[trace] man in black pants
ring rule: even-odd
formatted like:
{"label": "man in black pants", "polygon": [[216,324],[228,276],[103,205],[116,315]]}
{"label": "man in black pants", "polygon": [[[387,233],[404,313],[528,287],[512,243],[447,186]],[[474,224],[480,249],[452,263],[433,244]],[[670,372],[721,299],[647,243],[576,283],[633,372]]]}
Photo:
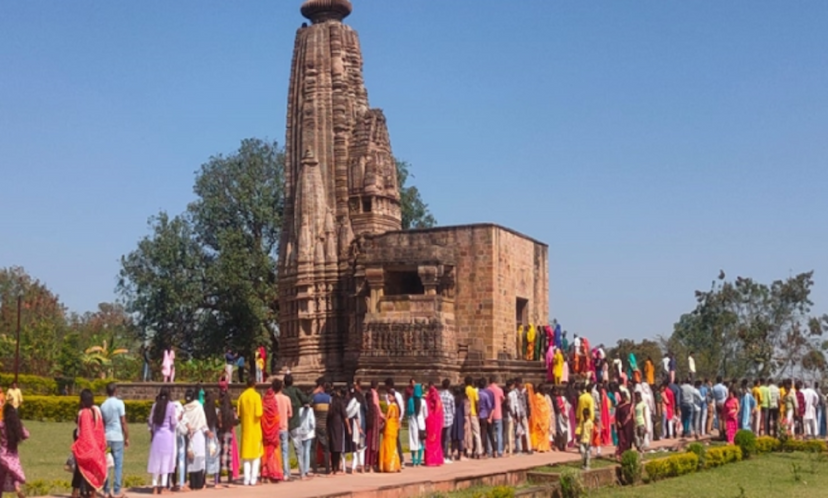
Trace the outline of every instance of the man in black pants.
{"label": "man in black pants", "polygon": [[442,447],[444,460],[450,462],[451,458],[450,441],[451,429],[454,419],[456,411],[454,396],[451,391],[449,378],[442,381],[442,389],[440,392],[440,396],[443,407],[444,419],[444,424],[441,436]]}

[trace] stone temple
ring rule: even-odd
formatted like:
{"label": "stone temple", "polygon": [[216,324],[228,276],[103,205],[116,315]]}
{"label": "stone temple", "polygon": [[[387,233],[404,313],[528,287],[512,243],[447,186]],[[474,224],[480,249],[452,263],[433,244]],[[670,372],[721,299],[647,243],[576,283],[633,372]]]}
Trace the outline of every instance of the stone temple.
{"label": "stone temple", "polygon": [[279,252],[279,293],[282,372],[290,370],[299,382],[311,382],[323,374],[333,381],[394,377],[400,383],[415,375],[420,380],[449,378],[455,381],[467,374],[523,375],[527,380],[543,376],[542,363],[517,360],[516,328],[521,324],[548,324],[548,246],[514,231],[490,223],[402,231],[398,181],[384,112],[370,106],[362,72],[363,61],[357,32],[342,22],[353,11],[349,0],[306,0],[300,11],[312,23],[297,30],[291,72],[287,111],[285,191],[286,206]]}

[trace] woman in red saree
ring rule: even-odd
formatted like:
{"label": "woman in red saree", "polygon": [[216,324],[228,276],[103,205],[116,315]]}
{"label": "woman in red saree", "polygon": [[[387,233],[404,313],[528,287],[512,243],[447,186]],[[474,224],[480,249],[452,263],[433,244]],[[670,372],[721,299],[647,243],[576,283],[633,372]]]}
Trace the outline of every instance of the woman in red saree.
{"label": "woman in red saree", "polygon": [[366,439],[365,468],[368,472],[372,472],[378,469],[379,465],[380,434],[384,417],[379,403],[378,382],[375,380],[371,382],[371,387],[365,396],[366,400]]}
{"label": "woman in red saree", "polygon": [[85,491],[90,494],[102,490],[107,474],[106,445],[104,426],[102,415],[98,407],[94,405],[94,398],[92,392],[88,389],[84,389],[80,395],[81,407],[77,420],[77,437],[72,446],[72,452],[75,462],[75,471],[72,482],[72,498],[78,498],[84,483],[89,487]]}
{"label": "woman in red saree", "polygon": [[739,403],[737,399],[735,389],[729,391],[727,400],[724,404],[725,424],[727,440],[728,444],[733,444],[738,427],[738,423],[737,421],[739,410]]}
{"label": "woman in red saree", "polygon": [[428,391],[426,398],[427,406],[426,429],[425,454],[425,466],[441,466],[444,462],[441,440],[444,420],[444,414],[442,402],[439,393],[434,385],[430,385]]}
{"label": "woman in red saree", "polygon": [[611,430],[614,421],[612,420],[610,412],[610,401],[607,392],[606,385],[602,385],[599,390],[601,401],[601,444],[604,446],[608,446],[612,443]]}
{"label": "woman in red saree", "polygon": [[283,480],[283,466],[280,446],[280,418],[276,393],[273,388],[269,388],[266,393],[263,399],[263,414],[261,421],[264,453],[261,466],[261,478],[270,482],[277,482]]}

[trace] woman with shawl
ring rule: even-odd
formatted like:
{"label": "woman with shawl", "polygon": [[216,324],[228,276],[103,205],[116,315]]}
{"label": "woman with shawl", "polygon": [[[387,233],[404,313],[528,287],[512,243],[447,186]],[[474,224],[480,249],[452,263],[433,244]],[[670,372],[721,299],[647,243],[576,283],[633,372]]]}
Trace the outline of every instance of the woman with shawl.
{"label": "woman with shawl", "polygon": [[263,399],[263,415],[261,419],[262,434],[263,440],[263,455],[261,465],[261,476],[263,480],[271,482],[277,482],[283,480],[283,464],[280,443],[280,422],[279,407],[275,387],[281,389],[281,381],[276,380],[273,387],[268,388]]}
{"label": "woman with shawl", "polygon": [[228,480],[228,487],[231,487],[233,481],[239,478],[240,461],[239,457],[238,446],[235,431],[235,427],[238,423],[238,419],[234,408],[231,402],[229,392],[225,390],[220,392],[218,425],[220,448],[220,471],[226,473]]}
{"label": "woman with shawl", "polygon": [[740,418],[741,428],[747,430],[751,430],[751,416],[754,412],[757,404],[755,399],[752,394],[750,389],[744,388],[740,406]]}
{"label": "woman with shawl", "polygon": [[386,396],[387,409],[385,415],[385,423],[382,434],[382,440],[379,452],[379,471],[384,473],[401,472],[400,456],[397,451],[397,442],[400,426],[400,408],[397,404],[396,397],[393,392],[389,392]]}
{"label": "woman with shawl", "polygon": [[547,405],[549,416],[548,423],[549,425],[547,435],[550,450],[555,450],[556,428],[556,413],[550,394],[550,390],[544,386],[543,391],[543,398]]}
{"label": "woman with shawl", "polygon": [[628,361],[629,364],[628,369],[628,378],[633,378],[634,372],[638,370],[637,362],[635,354],[633,352],[629,352]]}
{"label": "woman with shawl", "polygon": [[[214,394],[210,391],[205,391],[204,400],[204,411],[208,429],[205,452],[206,456],[205,473],[207,478],[213,476],[212,483],[207,485],[210,487],[214,487],[219,484],[220,476],[220,444],[217,437],[219,424],[218,419],[218,411]],[[210,483],[210,479],[205,479],[206,483]]]}
{"label": "woman with shawl", "polygon": [[526,347],[525,360],[532,360],[534,356],[536,335],[536,330],[534,325],[529,325],[528,330],[526,334]]}
{"label": "woman with shawl", "polygon": [[92,392],[88,389],[84,389],[80,395],[80,410],[77,417],[77,438],[72,446],[72,451],[75,461],[75,470],[72,482],[72,498],[78,498],[81,488],[85,483],[87,492],[101,490],[107,477],[106,444],[103,418],[99,408],[94,405],[94,398]]}
{"label": "woman with shawl", "polygon": [[421,384],[416,384],[413,390],[413,394],[408,400],[408,404],[406,412],[408,417],[409,433],[409,448],[412,455],[412,463],[415,467],[422,464],[423,450],[423,438],[425,430],[425,421],[428,415],[426,404],[422,401],[423,392]]}
{"label": "woman with shawl", "polygon": [[438,391],[434,385],[429,386],[426,400],[427,408],[425,454],[424,461],[426,466],[441,466],[444,462],[441,440],[444,420],[444,416],[443,405]]}
{"label": "woman with shawl", "polygon": [[467,425],[466,421],[468,412],[468,400],[464,389],[455,389],[454,398],[455,396],[455,415],[452,427],[450,432],[451,446],[450,451],[451,459],[455,461],[460,461],[464,456],[466,445],[466,431]]}
{"label": "woman with shawl", "polygon": [[382,413],[379,400],[378,385],[378,381],[372,381],[371,386],[366,398],[366,444],[365,467],[368,472],[372,472],[379,466],[380,433],[384,416]]}
{"label": "woman with shawl", "polygon": [[334,391],[327,417],[327,429],[331,455],[331,469],[332,475],[336,475],[342,468],[343,461],[342,456],[346,449],[346,436],[350,436],[347,420],[346,411],[346,407],[344,398],[346,394],[344,387],[340,387],[338,390]]}
{"label": "woman with shawl", "polygon": [[365,401],[364,396],[351,385],[349,388],[349,398],[346,407],[346,411],[350,432],[349,445],[352,455],[352,474],[364,472],[365,456],[365,445],[366,441],[365,434]]}
{"label": "woman with shawl", "polygon": [[529,419],[530,431],[530,442],[533,450],[540,452],[546,452],[550,450],[549,439],[549,425],[550,415],[549,408],[543,395],[535,390],[531,384],[526,384],[528,400],[530,404],[530,415]]}
{"label": "woman with shawl", "polygon": [[555,352],[554,345],[550,343],[547,349],[545,357],[546,371],[546,381],[554,384],[555,378]]}
{"label": "woman with shawl", "polygon": [[606,386],[602,384],[599,390],[601,401],[601,443],[604,447],[610,445],[612,441],[611,432],[611,426],[613,425],[611,417],[611,410],[610,412],[611,405]]}
{"label": "woman with shawl", "polygon": [[631,449],[634,441],[635,431],[635,422],[633,416],[632,404],[629,399],[629,395],[625,392],[620,392],[620,401],[615,410],[615,425],[618,442],[616,448],[616,456],[619,458],[626,451]]}
{"label": "woman with shawl", "polygon": [[162,490],[166,490],[169,475],[175,471],[177,453],[175,448],[177,422],[175,408],[170,399],[169,391],[166,387],[161,389],[151,409],[148,423],[151,437],[151,444],[147,471],[152,477],[153,494],[161,494]]}
{"label": "woman with shawl", "polygon": [[563,395],[560,388],[555,388],[553,399],[553,403],[555,411],[556,421],[556,440],[558,450],[565,451],[570,439],[569,406],[569,404]]}
{"label": "woman with shawl", "polygon": [[725,415],[725,424],[727,441],[729,444],[733,444],[738,427],[737,419],[739,411],[739,403],[737,399],[735,389],[729,391],[727,400],[725,401],[723,410]]}
{"label": "woman with shawl", "polygon": [[2,420],[0,420],[0,484],[3,492],[15,492],[19,498],[24,498],[24,494],[21,489],[21,485],[25,484],[26,480],[19,457],[18,450],[19,444],[29,437],[29,433],[20,421],[17,411],[11,404],[2,406]]}
{"label": "woman with shawl", "polygon": [[188,460],[187,469],[189,473],[190,488],[194,490],[203,489],[205,479],[204,472],[206,468],[206,441],[211,435],[207,423],[203,405],[197,400],[195,390],[188,389],[185,394],[185,402],[183,416],[181,422],[187,430],[188,440],[187,456]]}
{"label": "woman with shawl", "polygon": [[560,348],[556,348],[554,352],[553,367],[553,381],[555,385],[559,385],[563,382],[565,362],[564,357]]}

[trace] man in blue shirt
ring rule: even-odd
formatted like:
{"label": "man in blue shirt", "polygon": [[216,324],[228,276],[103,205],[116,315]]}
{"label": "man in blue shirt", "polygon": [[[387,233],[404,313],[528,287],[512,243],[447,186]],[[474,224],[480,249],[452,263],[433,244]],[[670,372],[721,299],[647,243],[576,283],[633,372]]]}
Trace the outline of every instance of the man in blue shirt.
{"label": "man in blue shirt", "polygon": [[[114,480],[110,480],[107,469],[107,479],[104,485],[104,496],[117,498],[121,497],[124,448],[129,446],[128,430],[124,402],[116,397],[117,387],[116,383],[109,383],[106,388],[108,398],[100,407],[105,427],[105,437],[114,462]],[[112,483],[112,493],[110,493],[110,483]]]}
{"label": "man in blue shirt", "polygon": [[488,457],[492,457],[494,446],[494,438],[492,421],[493,417],[494,403],[494,395],[486,386],[486,380],[482,378],[478,382],[478,415],[480,426],[480,431],[486,453]]}
{"label": "man in blue shirt", "polygon": [[696,386],[699,391],[701,398],[701,404],[699,407],[699,415],[697,425],[697,431],[700,436],[704,436],[707,434],[706,427],[707,413],[709,401],[713,397],[706,382],[697,381]]}
{"label": "man in blue shirt", "polygon": [[713,386],[712,391],[713,398],[716,406],[716,417],[717,427],[719,431],[720,438],[724,438],[724,414],[723,412],[724,404],[728,396],[728,388],[723,384],[721,376],[717,376],[716,385]]}

